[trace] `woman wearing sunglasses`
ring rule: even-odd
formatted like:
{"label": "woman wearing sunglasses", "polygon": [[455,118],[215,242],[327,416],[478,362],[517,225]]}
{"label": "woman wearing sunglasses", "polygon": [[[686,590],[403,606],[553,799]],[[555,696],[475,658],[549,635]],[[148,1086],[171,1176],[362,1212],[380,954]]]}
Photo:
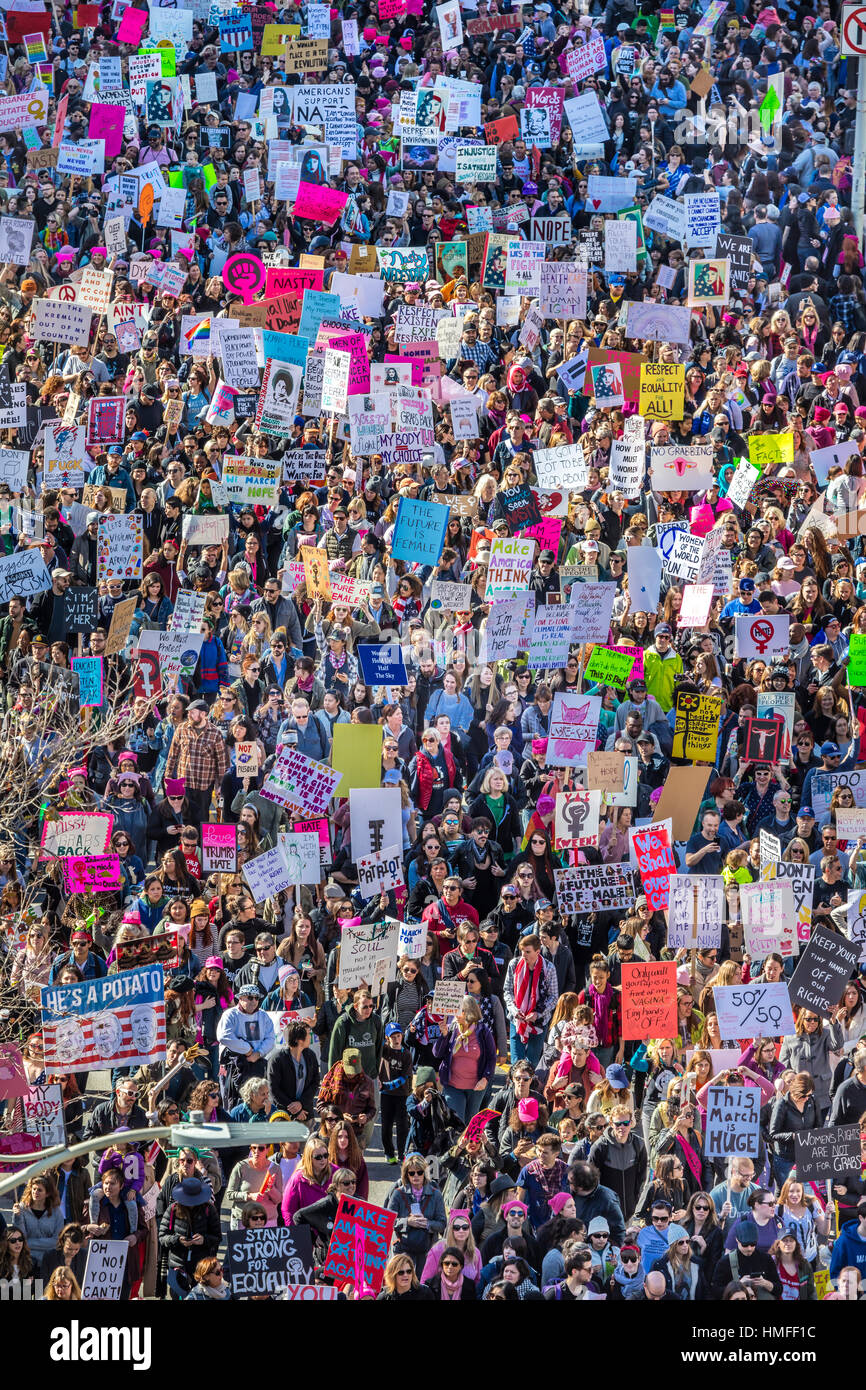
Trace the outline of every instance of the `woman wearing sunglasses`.
{"label": "woman wearing sunglasses", "polygon": [[385,1202],[385,1206],[397,1215],[394,1231],[394,1253],[409,1256],[420,1274],[432,1243],[445,1232],[446,1214],[443,1198],[439,1189],[428,1180],[424,1159],[420,1154],[410,1153],[403,1162],[400,1181],[394,1185]]}

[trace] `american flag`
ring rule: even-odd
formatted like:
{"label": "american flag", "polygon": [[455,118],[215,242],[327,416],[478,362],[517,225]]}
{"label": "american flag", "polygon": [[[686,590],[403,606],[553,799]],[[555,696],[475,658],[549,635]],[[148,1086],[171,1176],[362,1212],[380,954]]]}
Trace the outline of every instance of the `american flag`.
{"label": "american flag", "polygon": [[[165,1006],[163,1001],[121,1007],[92,1014],[55,1016],[48,1020],[43,1013],[43,1032],[45,1069],[63,1072],[88,1068],[99,1069],[107,1065],[142,1065],[165,1058],[166,1046]],[[147,1051],[141,1051],[141,1036],[138,1041],[133,1035],[132,1018],[142,1019],[144,1009],[150,1009],[155,1017],[156,1029],[152,1047]],[[114,1018],[119,1026],[120,1042],[116,1045],[117,1026],[101,1023],[108,1017]],[[70,1056],[70,1044],[73,1040],[77,1044],[73,1049],[77,1055]],[[111,1044],[110,1056],[101,1050]],[[94,1036],[94,1020],[99,1020],[96,1026],[97,1036]]]}

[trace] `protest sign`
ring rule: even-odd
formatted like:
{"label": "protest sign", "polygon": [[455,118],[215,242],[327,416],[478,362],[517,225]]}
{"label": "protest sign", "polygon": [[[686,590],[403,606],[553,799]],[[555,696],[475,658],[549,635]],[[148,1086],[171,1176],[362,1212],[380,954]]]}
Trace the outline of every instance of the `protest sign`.
{"label": "protest sign", "polygon": [[115,578],[140,580],[141,576],[143,545],[142,517],[137,513],[128,513],[120,515],[102,515],[99,519],[97,541],[97,574],[100,582]]}
{"label": "protest sign", "polygon": [[51,588],[51,577],[41,553],[37,548],[0,557],[0,603],[6,604],[15,595],[25,598],[34,596]]}
{"label": "protest sign", "polygon": [[578,642],[604,642],[608,639],[613,604],[616,593],[616,584],[612,582],[591,583],[584,582],[574,586],[569,605],[572,616],[572,640]]}
{"label": "protest sign", "polygon": [[28,1082],[20,1049],[14,1042],[0,1043],[0,1099],[7,1100],[23,1097],[29,1090]]}
{"label": "protest sign", "polygon": [[495,183],[497,178],[497,151],[495,146],[476,145],[465,143],[457,145],[456,154],[455,179],[459,183]]}
{"label": "protest sign", "polygon": [[236,866],[236,826],[231,824],[221,824],[205,822],[201,826],[202,838],[202,851],[201,862],[203,871],[207,873],[234,873]]}
{"label": "protest sign", "polygon": [[[585,673],[587,681],[607,685],[612,685],[620,689],[624,689],[630,677],[630,673],[635,659],[623,652],[597,645],[593,649]],[[582,598],[584,585],[578,591],[578,597]]]}
{"label": "protest sign", "polygon": [[653,1038],[674,1037],[678,1034],[676,964],[672,961],[653,962],[622,962],[622,1038],[627,1041],[645,1041]]}
{"label": "protest sign", "polygon": [[721,701],[715,694],[703,695],[678,691],[676,698],[676,709],[673,748],[675,757],[683,757],[692,761],[712,762],[716,759],[721,713]]}
{"label": "protest sign", "polygon": [[364,681],[371,686],[406,686],[408,679],[402,648],[397,644],[384,643],[382,644],[360,644],[357,649]]}
{"label": "protest sign", "polygon": [[685,377],[685,367],[679,364],[659,362],[644,362],[641,367],[639,405],[639,413],[645,417],[666,420],[678,420],[683,418]]}
{"label": "protest sign", "polygon": [[560,488],[566,491],[579,490],[586,487],[588,472],[583,449],[578,445],[563,445],[552,448],[538,450],[533,456],[539,486],[543,488]]}
{"label": "protest sign", "polygon": [[331,756],[331,766],[334,773],[340,775],[340,794],[344,799],[352,789],[377,787],[381,780],[382,731],[379,725],[357,725],[339,723],[334,726]]}
{"label": "protest sign", "polygon": [[90,707],[98,708],[102,706],[104,697],[103,676],[103,656],[93,657],[76,657],[71,659],[70,664],[72,671],[79,677],[79,703],[82,708]]}
{"label": "protest sign", "polygon": [[296,749],[283,747],[278,751],[276,760],[260,792],[261,796],[303,816],[314,816],[322,814],[328,805],[341,779],[341,775],[322,763],[303,754]]}
{"label": "protest sign", "polygon": [[98,592],[97,587],[83,586],[69,586],[64,595],[64,628],[67,633],[89,633],[97,626]]}
{"label": "protest sign", "polygon": [[631,872],[625,866],[604,864],[554,869],[557,907],[560,914],[583,913],[602,911],[626,911],[634,901],[634,890]]}
{"label": "protest sign", "polygon": [[178,965],[179,929],[119,943],[116,947],[118,969],[122,971],[135,969],[153,965],[160,965],[167,968],[167,973],[173,972]]}
{"label": "protest sign", "polygon": [[114,819],[114,814],[107,812],[60,811],[55,819],[45,818],[42,825],[41,858],[88,857],[103,855],[107,852]]}
{"label": "protest sign", "polygon": [[455,978],[445,980],[437,980],[435,984],[432,1006],[432,1012],[439,1015],[449,1016],[457,1014],[466,995],[467,991],[465,981]]}
{"label": "protest sign", "polygon": [[737,657],[748,661],[759,659],[767,661],[775,655],[787,655],[789,648],[789,635],[790,619],[789,615],[744,614],[735,616],[735,652]]}
{"label": "protest sign", "polygon": [[601,798],[601,792],[597,790],[592,791],[576,788],[567,792],[556,792],[554,819],[554,841],[556,849],[575,849],[597,844]]}
{"label": "protest sign", "polygon": [[272,1296],[282,1293],[287,1285],[308,1285],[313,1280],[313,1258],[311,1229],[303,1225],[288,1226],[229,1230],[227,1237],[228,1274],[233,1295],[237,1298],[248,1298],[256,1296]]}
{"label": "protest sign", "polygon": [[436,565],[440,559],[449,518],[449,509],[432,502],[401,496],[392,541],[392,557],[416,564]]}
{"label": "protest sign", "polygon": [[359,890],[362,898],[367,899],[381,892],[386,892],[401,886],[405,882],[402,865],[402,852],[398,846],[393,846],[378,853],[358,860],[357,867]]}
{"label": "protest sign", "polygon": [[245,862],[241,868],[255,902],[260,903],[293,885],[282,846],[278,845]]}
{"label": "protest sign", "polygon": [[25,1132],[38,1136],[42,1149],[65,1144],[65,1133],[63,1092],[60,1084],[55,1083],[31,1086],[23,1097],[23,1115]]}
{"label": "protest sign", "polygon": [[552,767],[573,766],[585,766],[588,751],[595,748],[601,708],[601,697],[569,695],[562,691],[556,691],[550,711],[548,735],[547,764]]}
{"label": "protest sign", "polygon": [[87,1261],[81,1291],[81,1300],[98,1301],[120,1301],[122,1292],[126,1263],[130,1247],[126,1239],[104,1240],[100,1238],[91,1238],[87,1246]]}
{"label": "protest sign", "polygon": [[739,894],[746,950],[754,960],[758,961],[775,952],[786,958],[799,952],[792,887],[787,879],[740,884]]}
{"label": "protest sign", "polygon": [[340,941],[339,985],[341,989],[353,989],[364,982],[377,994],[396,977],[397,949],[400,931],[400,921],[388,918],[381,922],[366,924],[358,922],[344,925]]}
{"label": "protest sign", "polygon": [[387,846],[402,843],[401,793],[398,787],[370,787],[353,789],[349,792],[351,845],[354,856],[363,857],[379,852]]}
{"label": "protest sign", "polygon": [[318,829],[300,829],[296,827],[290,832],[280,832],[280,844],[289,872],[292,884],[319,885],[322,874],[321,845]]}
{"label": "protest sign", "polygon": [[359,1292],[376,1296],[381,1288],[397,1214],[370,1203],[341,1195],[322,1273],[324,1277],[333,1279],[339,1287],[351,1282]]}
{"label": "protest sign", "polygon": [[712,949],[720,946],[725,914],[724,884],[721,879],[705,874],[685,874],[675,873],[669,879],[668,928],[667,943],[672,948]]}
{"label": "protest sign", "polygon": [[794,1132],[796,1180],[801,1183],[823,1183],[831,1179],[843,1181],[845,1176],[860,1172],[861,1166],[861,1134],[859,1125],[854,1124],[815,1129],[799,1130]]}
{"label": "protest sign", "polygon": [[794,1020],[787,985],[782,981],[763,984],[756,983],[745,986],[715,986],[713,993],[721,1039],[731,1041],[744,1037],[761,1036],[777,1037],[794,1033]]}
{"label": "protest sign", "polygon": [[789,986],[791,1003],[810,1010],[829,1020],[842,997],[849,980],[857,971],[860,952],[859,947],[838,934],[829,931],[815,924]]}
{"label": "protest sign", "polygon": [[35,319],[33,331],[35,337],[51,342],[80,346],[85,346],[88,342],[92,313],[91,308],[86,304],[73,301],[41,298],[34,301]]}
{"label": "protest sign", "polygon": [[66,857],[61,861],[66,889],[70,893],[106,892],[115,891],[121,886],[120,860],[118,855],[103,855],[83,857]]}
{"label": "protest sign", "polygon": [[667,833],[662,830],[648,828],[633,834],[632,842],[647,903],[652,912],[668,908],[670,876],[676,873],[677,867]]}
{"label": "protest sign", "polygon": [[[704,1152],[707,1158],[749,1157],[757,1160],[760,1153],[760,1113],[762,1094],[758,1086],[710,1086],[706,1106],[707,1116],[704,1132]],[[798,1181],[802,1179],[798,1167]]]}
{"label": "protest sign", "polygon": [[98,1069],[110,1061],[111,1065],[145,1065],[165,1058],[165,1014],[163,970],[160,965],[61,987],[47,986],[41,989],[42,1022],[46,1070],[60,1071]]}
{"label": "protest sign", "polygon": [[[492,662],[509,657],[516,657],[520,651],[527,610],[527,599],[519,594],[491,603],[489,614],[482,629],[481,661]],[[533,618],[535,610],[534,599],[530,594],[529,602]]]}
{"label": "protest sign", "polygon": [[780,719],[767,719],[747,718],[743,757],[745,761],[774,764],[779,760],[781,746],[785,731],[784,722]]}
{"label": "protest sign", "polygon": [[518,591],[528,588],[536,542],[530,539],[494,536],[491,545],[485,594],[485,602],[500,594],[511,596]]}

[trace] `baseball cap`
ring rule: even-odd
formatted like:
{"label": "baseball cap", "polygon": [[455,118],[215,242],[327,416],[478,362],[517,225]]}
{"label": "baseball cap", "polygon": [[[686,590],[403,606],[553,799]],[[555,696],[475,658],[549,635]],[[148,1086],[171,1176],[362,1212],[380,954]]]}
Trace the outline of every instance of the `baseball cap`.
{"label": "baseball cap", "polygon": [[820,747],[820,753],[822,757],[829,756],[841,756],[841,751],[839,747],[835,742],[827,741]]}
{"label": "baseball cap", "polygon": [[655,635],[672,635],[671,627],[666,623],[661,623],[656,625],[655,630]]}
{"label": "baseball cap", "polygon": [[395,1022],[389,1022],[385,1028],[385,1036],[390,1037],[396,1034],[402,1034],[403,1031],[399,1024]]}
{"label": "baseball cap", "polygon": [[806,818],[815,819],[815,812],[811,806],[801,806],[798,810],[797,814],[798,818]]}
{"label": "baseball cap", "polygon": [[738,584],[741,589],[747,592],[753,592],[755,589],[755,583],[753,579],[747,576],[739,579]]}

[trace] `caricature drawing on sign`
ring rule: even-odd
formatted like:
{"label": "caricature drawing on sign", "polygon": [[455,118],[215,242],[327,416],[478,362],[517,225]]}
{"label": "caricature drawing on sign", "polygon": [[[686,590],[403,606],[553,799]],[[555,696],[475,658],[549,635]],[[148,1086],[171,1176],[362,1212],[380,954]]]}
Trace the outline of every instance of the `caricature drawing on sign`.
{"label": "caricature drawing on sign", "polygon": [[94,1051],[101,1057],[107,1060],[116,1056],[122,1046],[122,1028],[117,1016],[107,1010],[93,1016],[91,1023],[91,1029]]}
{"label": "caricature drawing on sign", "polygon": [[130,1014],[130,1026],[134,1045],[138,1053],[142,1055],[149,1054],[155,1049],[158,1031],[157,1015],[150,1005],[141,1004],[133,1008]]}

